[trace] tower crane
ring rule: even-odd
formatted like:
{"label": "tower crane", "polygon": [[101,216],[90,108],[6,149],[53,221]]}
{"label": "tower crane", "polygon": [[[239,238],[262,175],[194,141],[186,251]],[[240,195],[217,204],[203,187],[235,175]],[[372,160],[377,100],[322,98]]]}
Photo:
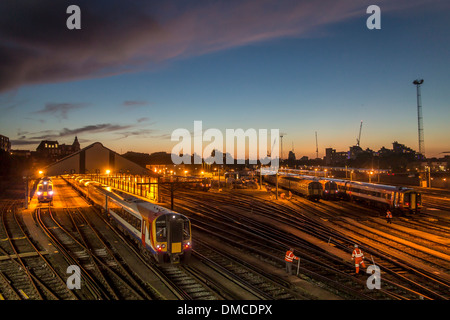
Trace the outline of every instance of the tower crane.
{"label": "tower crane", "polygon": [[356,144],[359,148],[360,146],[360,144],[361,134],[363,121],[361,120],[360,126],[359,135],[357,139],[357,144]]}

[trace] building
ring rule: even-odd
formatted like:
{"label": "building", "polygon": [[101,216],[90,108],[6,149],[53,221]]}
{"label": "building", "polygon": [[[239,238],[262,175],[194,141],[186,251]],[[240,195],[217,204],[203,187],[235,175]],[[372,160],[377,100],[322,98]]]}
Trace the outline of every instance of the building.
{"label": "building", "polygon": [[97,142],[90,145],[57,161],[42,169],[46,175],[51,176],[66,174],[105,174],[107,173],[113,175],[122,174],[132,174],[136,175],[145,174],[149,174],[149,170],[125,158],[113,151],[105,147],[101,143]]}
{"label": "building", "polygon": [[10,152],[11,148],[11,143],[8,137],[1,135],[0,136],[0,149],[6,152]]}
{"label": "building", "polygon": [[394,141],[393,144],[393,152],[396,154],[411,154],[415,156],[416,154],[416,152],[412,149],[408,147],[407,147],[403,144],[401,144],[396,141]]}
{"label": "building", "polygon": [[345,163],[348,157],[348,153],[346,152],[336,152],[336,150],[332,148],[326,148],[325,151],[325,164],[326,166],[335,165],[345,165]]}
{"label": "building", "polygon": [[41,158],[45,158],[54,161],[74,153],[80,151],[80,145],[77,138],[76,136],[72,145],[60,144],[56,141],[50,140],[43,140],[36,149],[37,156]]}

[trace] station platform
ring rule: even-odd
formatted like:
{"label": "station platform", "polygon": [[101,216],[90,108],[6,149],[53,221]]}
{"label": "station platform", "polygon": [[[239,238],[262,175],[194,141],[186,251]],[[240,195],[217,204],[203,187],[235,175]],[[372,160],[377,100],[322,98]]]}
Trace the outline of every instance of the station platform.
{"label": "station platform", "polygon": [[37,199],[34,196],[29,204],[27,209],[23,209],[21,212],[22,218],[26,228],[28,231],[31,237],[38,245],[42,251],[43,254],[52,254],[57,252],[55,248],[46,235],[40,228],[35,220],[33,215],[35,211],[39,204]]}

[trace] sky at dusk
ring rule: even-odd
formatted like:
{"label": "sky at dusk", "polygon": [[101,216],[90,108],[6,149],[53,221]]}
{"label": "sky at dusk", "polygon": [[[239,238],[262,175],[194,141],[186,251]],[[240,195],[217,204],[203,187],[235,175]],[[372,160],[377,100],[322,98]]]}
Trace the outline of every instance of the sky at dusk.
{"label": "sky at dusk", "polygon": [[[418,151],[416,87],[411,83],[416,79],[425,79],[421,89],[426,157],[443,156],[442,152],[450,151],[450,3],[446,1],[403,0],[393,1],[305,1],[301,0],[161,1],[41,1],[3,0],[0,5],[0,134],[10,137],[13,149],[35,149],[42,139],[71,144],[77,135],[82,147],[97,141],[120,153],[128,151],[145,152],[170,151],[176,143],[170,140],[171,132],[179,127],[193,131],[195,119],[203,121],[203,128],[234,129],[277,129],[286,134],[283,141],[285,153],[293,147],[297,157],[315,157],[315,132],[317,132],[320,157],[328,146],[344,152],[355,143],[363,120],[361,147],[377,150],[384,146],[390,149],[395,140]],[[66,8],[73,3],[81,8],[81,30],[68,30]],[[366,8],[373,3],[381,8],[381,30],[368,30]]]}

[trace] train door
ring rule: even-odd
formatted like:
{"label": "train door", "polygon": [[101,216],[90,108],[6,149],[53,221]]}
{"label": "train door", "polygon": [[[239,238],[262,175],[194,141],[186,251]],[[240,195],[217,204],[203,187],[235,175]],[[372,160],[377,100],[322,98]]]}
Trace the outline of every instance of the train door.
{"label": "train door", "polygon": [[411,210],[415,210],[417,207],[417,200],[416,193],[412,192],[411,194],[410,192],[410,208]]}
{"label": "train door", "polygon": [[169,249],[171,254],[172,260],[174,256],[178,256],[182,251],[183,230],[184,224],[182,219],[179,219],[174,216],[171,219],[170,223],[169,238]]}
{"label": "train door", "polygon": [[398,207],[397,203],[398,199],[398,194],[397,192],[393,192],[392,202],[392,206],[393,208],[397,208]]}
{"label": "train door", "polygon": [[143,218],[142,222],[141,239],[143,247],[145,248],[147,237],[148,239],[147,226],[146,228],[147,224],[146,222]]}

